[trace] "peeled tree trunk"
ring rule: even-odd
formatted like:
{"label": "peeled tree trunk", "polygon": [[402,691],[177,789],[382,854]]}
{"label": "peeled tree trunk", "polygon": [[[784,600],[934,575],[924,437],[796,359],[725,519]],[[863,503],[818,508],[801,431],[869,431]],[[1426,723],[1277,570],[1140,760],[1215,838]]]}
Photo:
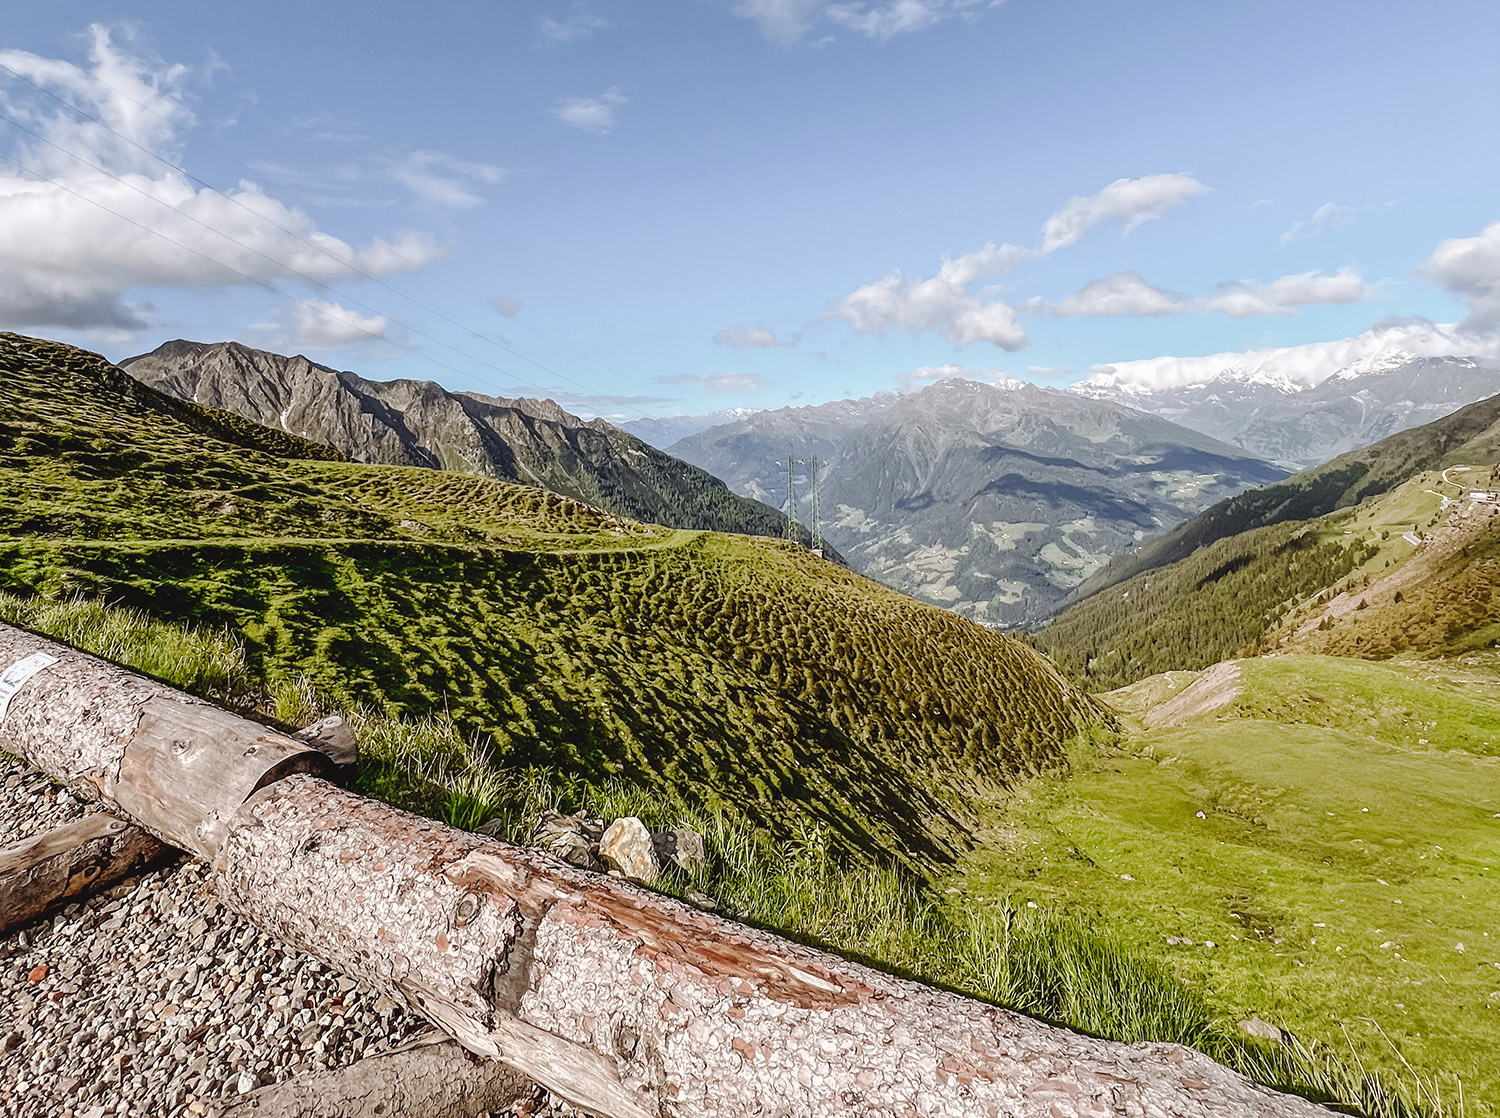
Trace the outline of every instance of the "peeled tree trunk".
{"label": "peeled tree trunk", "polygon": [[[219,711],[239,724],[174,751],[185,705],[200,719],[204,704],[82,654],[0,624],[0,670],[36,651],[59,658],[18,689],[0,726],[3,743],[49,773],[117,804],[144,805],[163,838],[212,860],[222,901],[279,939],[400,997],[477,1055],[497,1058],[577,1105],[612,1118],[920,1115],[1103,1118],[1107,1115],[1328,1115],[1310,1102],[1264,1090],[1192,1050],[1169,1044],[1124,1045],[1083,1036],[810,949],[611,878],[576,870],[549,856],[455,830],[332,786],[279,735]],[[242,761],[252,743],[265,770],[257,777]],[[237,750],[242,757],[210,764],[208,753]],[[196,780],[234,780],[217,791],[196,787]],[[149,765],[131,757],[143,732]],[[195,765],[191,780],[171,766]]]}

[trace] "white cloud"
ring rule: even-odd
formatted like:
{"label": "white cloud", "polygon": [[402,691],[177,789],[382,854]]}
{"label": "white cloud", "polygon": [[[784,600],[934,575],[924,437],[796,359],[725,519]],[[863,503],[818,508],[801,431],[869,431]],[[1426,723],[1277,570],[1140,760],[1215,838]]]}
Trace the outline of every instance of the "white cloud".
{"label": "white cloud", "polygon": [[1195,298],[1158,288],[1133,271],[1122,272],[1090,283],[1075,294],[1055,304],[1034,297],[1024,305],[1028,313],[1048,313],[1060,316],[1125,316],[1138,317],[1196,313],[1218,313],[1237,318],[1261,315],[1292,315],[1299,306],[1348,304],[1366,299],[1371,292],[1361,277],[1348,267],[1334,274],[1306,273],[1286,276],[1266,284],[1250,281],[1236,281],[1219,285],[1218,294],[1208,298]]}
{"label": "white cloud", "polygon": [[768,382],[765,377],[759,374],[731,373],[716,373],[714,374],[680,374],[660,376],[655,379],[659,383],[670,385],[700,385],[712,393],[719,394],[760,391],[766,387]]}
{"label": "white cloud", "polygon": [[757,326],[740,325],[723,329],[714,334],[712,341],[716,344],[738,349],[796,345],[799,337],[794,335],[786,339],[781,339],[772,331],[766,328]]}
{"label": "white cloud", "polygon": [[272,322],[256,324],[249,328],[277,347],[297,349],[318,349],[362,345],[380,341],[401,341],[399,330],[394,329],[387,316],[379,314],[364,315],[334,302],[317,299],[305,299],[278,309]]}
{"label": "white cloud", "polygon": [[510,296],[500,295],[489,300],[490,306],[498,313],[507,318],[515,316],[521,308],[520,300]]}
{"label": "white cloud", "polygon": [[1105,221],[1120,222],[1127,233],[1145,222],[1159,218],[1191,199],[1209,193],[1210,189],[1188,173],[1154,174],[1136,179],[1121,178],[1111,183],[1095,195],[1075,197],[1047,219],[1043,227],[1042,254],[1075,244],[1093,226]]}
{"label": "white cloud", "polygon": [[1095,366],[1087,379],[1072,388],[1086,394],[1117,395],[1143,394],[1206,383],[1231,370],[1238,376],[1297,387],[1317,384],[1340,369],[1365,370],[1394,355],[1500,357],[1500,336],[1469,333],[1457,327],[1416,320],[1380,324],[1355,337],[1296,346],[1188,357],[1167,356]]}
{"label": "white cloud", "polygon": [[871,4],[862,2],[831,3],[824,10],[825,17],[830,21],[872,38],[884,40],[898,34],[917,31],[980,6],[983,0],[895,0],[895,2]]}
{"label": "white cloud", "polygon": [[1480,234],[1471,238],[1446,240],[1439,244],[1424,269],[1445,289],[1468,300],[1469,317],[1463,325],[1465,329],[1475,331],[1493,331],[1500,327],[1500,221],[1486,226]]}
{"label": "white cloud", "polygon": [[391,167],[391,176],[419,200],[444,208],[467,209],[483,204],[484,199],[473,191],[478,184],[494,185],[504,181],[505,173],[499,168],[486,164],[463,161],[439,152],[423,150],[407,154]]}
{"label": "white cloud", "polygon": [[1313,272],[1284,276],[1268,284],[1242,281],[1221,285],[1219,295],[1201,302],[1201,308],[1237,318],[1270,314],[1293,314],[1297,306],[1318,305],[1345,305],[1369,298],[1369,288],[1357,273],[1347,267],[1330,276]]}
{"label": "white cloud", "polygon": [[594,33],[607,27],[608,23],[604,18],[581,3],[573,3],[564,18],[558,19],[543,14],[538,23],[538,30],[544,38],[557,42],[567,42],[588,38]]}
{"label": "white cloud", "polygon": [[933,332],[960,346],[985,341],[1013,351],[1027,344],[1024,328],[1016,321],[1015,310],[1003,301],[986,299],[968,292],[967,287],[981,277],[1007,272],[1029,257],[1029,250],[1013,245],[988,244],[978,251],[942,261],[937,277],[912,280],[895,270],[876,282],[862,286],[829,307],[823,319],[844,318],[858,334],[883,334],[892,329],[903,329],[915,335]]}
{"label": "white cloud", "polygon": [[922,366],[908,373],[896,375],[895,379],[899,392],[906,393],[949,379],[958,379],[986,383],[999,387],[1013,388],[1023,386],[1024,382],[1013,377],[1000,368],[992,368],[985,373],[957,363],[946,363],[938,366]]}
{"label": "white cloud", "polygon": [[1353,208],[1330,201],[1319,207],[1309,218],[1296,221],[1280,236],[1281,243],[1285,244],[1304,234],[1347,226],[1353,219],[1356,212]]}
{"label": "white cloud", "polygon": [[427,235],[409,234],[356,246],[319,231],[312,219],[245,182],[223,194],[202,189],[146,153],[155,152],[176,161],[182,131],[194,121],[182,91],[187,69],[130,54],[113,42],[108,29],[92,27],[87,68],[14,50],[0,51],[0,62],[103,121],[147,150],[143,151],[52,101],[12,85],[3,91],[5,110],[58,148],[30,139],[17,143],[12,154],[26,172],[0,163],[0,319],[8,326],[122,330],[141,329],[148,309],[127,297],[137,288],[209,289],[232,285],[310,282],[319,286],[367,273],[378,276],[427,265],[445,252]]}
{"label": "white cloud", "polygon": [[998,7],[1003,0],[890,0],[874,3],[863,0],[829,3],[824,0],[741,0],[734,10],[738,14],[757,23],[766,37],[787,46],[800,41],[821,21],[848,29],[873,39],[885,40],[899,34],[917,31],[956,16],[973,16],[985,8]]}
{"label": "white cloud", "polygon": [[575,128],[598,134],[605,134],[615,126],[615,109],[626,103],[628,99],[613,87],[597,98],[560,99],[550,111],[557,119]]}
{"label": "white cloud", "polygon": [[1125,271],[1090,283],[1073,295],[1053,305],[1036,298],[1027,302],[1027,311],[1035,313],[1045,312],[1061,316],[1093,315],[1098,316],[1155,316],[1181,313],[1191,307],[1193,301],[1184,296],[1161,289],[1151,284],[1136,272]]}

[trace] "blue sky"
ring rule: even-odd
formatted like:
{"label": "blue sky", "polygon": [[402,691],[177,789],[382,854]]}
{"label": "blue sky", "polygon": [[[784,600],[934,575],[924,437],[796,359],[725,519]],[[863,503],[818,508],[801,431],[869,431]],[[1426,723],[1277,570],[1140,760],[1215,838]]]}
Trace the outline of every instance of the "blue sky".
{"label": "blue sky", "polygon": [[960,369],[1065,384],[1110,365],[1146,381],[1196,376],[1203,364],[1147,360],[1294,347],[1278,359],[1304,380],[1382,348],[1495,353],[1500,325],[1499,5],[1488,2],[1216,4],[1114,0],[675,0],[671,2],[206,4],[56,0],[12,14],[0,44],[0,326],[80,342],[118,359],[174,337],[233,338],[382,377],[426,377],[463,390],[553,395],[576,410],[624,418],[812,402],[897,388]]}

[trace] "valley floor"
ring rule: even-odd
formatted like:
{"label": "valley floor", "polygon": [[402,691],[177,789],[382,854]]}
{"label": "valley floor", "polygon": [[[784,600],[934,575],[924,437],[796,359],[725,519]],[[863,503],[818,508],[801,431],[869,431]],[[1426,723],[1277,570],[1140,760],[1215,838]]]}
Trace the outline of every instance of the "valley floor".
{"label": "valley floor", "polygon": [[1274,656],[1155,677],[1107,696],[1130,727],[1115,748],[1077,751],[1069,778],[1038,780],[992,813],[985,841],[949,883],[951,897],[970,908],[997,901],[1069,910],[1156,960],[1236,1018],[1259,1017],[1404,1083],[1444,1113],[1500,1114],[1500,733],[1500,656],[1488,653],[1442,662],[1380,663],[1319,656]]}

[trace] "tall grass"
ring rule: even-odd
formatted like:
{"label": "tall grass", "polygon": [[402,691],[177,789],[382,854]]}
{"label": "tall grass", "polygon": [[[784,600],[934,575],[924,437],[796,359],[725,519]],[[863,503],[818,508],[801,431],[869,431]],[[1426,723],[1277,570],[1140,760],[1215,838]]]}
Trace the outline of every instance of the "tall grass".
{"label": "tall grass", "polygon": [[184,628],[155,620],[136,610],[89,599],[52,600],[20,596],[0,591],[0,620],[27,628],[193,693],[238,706],[257,694],[260,689],[249,673],[242,645],[228,631],[203,628]]}
{"label": "tall grass", "polygon": [[[342,709],[360,739],[359,789],[369,795],[465,829],[484,828],[516,844],[530,843],[536,816],[544,810],[583,811],[603,820],[633,814],[652,827],[692,826],[704,836],[708,862],[689,877],[671,869],[653,884],[666,893],[708,893],[729,915],[891,970],[955,989],[1008,1008],[1114,1040],[1179,1042],[1196,1048],[1264,1085],[1297,1092],[1371,1118],[1464,1118],[1464,1099],[1457,1079],[1409,1074],[1397,1079],[1366,1067],[1352,1045],[1347,1053],[1286,1036],[1280,1044],[1244,1037],[1224,1013],[1165,969],[1077,913],[998,898],[977,908],[950,904],[904,870],[839,858],[825,828],[805,824],[787,841],[769,844],[729,811],[705,812],[626,785],[591,786],[550,770],[500,771],[485,741],[464,735],[445,717],[397,720],[362,709]],[[285,724],[302,725],[335,710],[334,706],[301,677],[265,682],[251,679],[240,645],[227,632],[179,628],[101,602],[24,599],[0,591],[0,617],[199,694],[260,709]]]}

